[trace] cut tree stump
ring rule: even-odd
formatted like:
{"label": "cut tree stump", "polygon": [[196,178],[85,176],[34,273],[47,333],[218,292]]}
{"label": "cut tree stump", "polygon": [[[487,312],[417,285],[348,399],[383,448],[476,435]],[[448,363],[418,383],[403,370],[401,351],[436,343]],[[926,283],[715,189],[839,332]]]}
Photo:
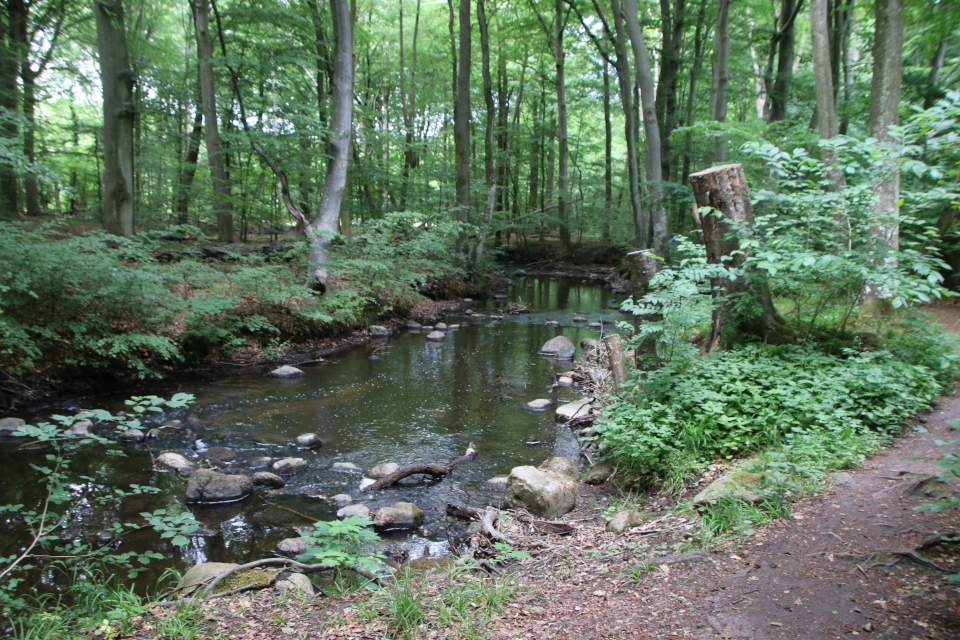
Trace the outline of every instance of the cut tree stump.
{"label": "cut tree stump", "polygon": [[442,478],[450,474],[454,468],[460,464],[474,460],[477,454],[476,446],[471,442],[463,456],[457,458],[446,465],[426,464],[408,465],[362,489],[363,492],[377,490],[394,484],[411,475],[430,475],[436,478]]}

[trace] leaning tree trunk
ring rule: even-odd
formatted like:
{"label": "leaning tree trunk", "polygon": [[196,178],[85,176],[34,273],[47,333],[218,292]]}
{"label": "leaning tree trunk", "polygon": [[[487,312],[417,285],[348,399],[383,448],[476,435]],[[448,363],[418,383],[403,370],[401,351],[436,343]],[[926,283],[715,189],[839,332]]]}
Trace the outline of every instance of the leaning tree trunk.
{"label": "leaning tree trunk", "polygon": [[[702,226],[708,264],[723,265],[732,270],[741,270],[748,253],[741,249],[736,227],[753,227],[754,215],[747,182],[740,164],[727,164],[691,174],[690,179],[698,207],[708,207],[714,210],[702,217]],[[783,325],[774,308],[769,289],[763,282],[758,286],[739,272],[736,278],[719,276],[711,280],[715,305],[712,316],[710,332],[702,349],[706,353],[722,350],[732,335],[747,333],[767,337]],[[734,312],[733,298],[753,295],[760,297],[761,309],[758,321]]]}
{"label": "leaning tree trunk", "polygon": [[129,64],[123,16],[123,5],[121,0],[103,0],[95,3],[98,53],[103,94],[103,112],[104,122],[102,138],[104,163],[102,206],[103,227],[105,231],[129,238],[133,233],[133,178],[134,174],[133,133],[134,116],[133,93],[134,76]]}
{"label": "leaning tree trunk", "polygon": [[328,146],[329,157],[325,181],[318,213],[315,219],[306,229],[310,242],[309,260],[314,278],[322,290],[329,288],[327,264],[329,260],[329,246],[337,231],[341,205],[346,186],[349,147],[351,143],[353,88],[353,34],[351,18],[347,0],[330,0],[335,40],[334,73],[330,127]]}

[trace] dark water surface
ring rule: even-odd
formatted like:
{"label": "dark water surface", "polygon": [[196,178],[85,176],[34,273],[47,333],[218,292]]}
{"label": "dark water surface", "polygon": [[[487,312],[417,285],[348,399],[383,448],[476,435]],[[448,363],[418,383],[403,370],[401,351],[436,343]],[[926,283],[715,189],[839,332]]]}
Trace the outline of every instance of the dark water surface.
{"label": "dark water surface", "polygon": [[[88,475],[104,481],[96,487],[82,481],[72,487],[78,496],[101,494],[133,484],[160,487],[158,495],[117,498],[100,507],[85,498],[71,515],[65,538],[92,541],[114,521],[136,521],[138,512],[160,508],[183,509],[184,479],[152,470],[151,455],[173,450],[196,459],[209,446],[227,447],[240,456],[228,468],[251,469],[250,461],[257,456],[306,458],[309,469],[286,478],[288,485],[278,492],[258,492],[240,503],[190,508],[208,532],[194,537],[185,553],[163,544],[148,530],[126,535],[119,550],[155,548],[167,557],[166,563],[157,563],[143,579],[149,583],[167,565],[182,569],[200,561],[244,562],[271,555],[274,545],[311,521],[289,510],[317,519],[334,519],[338,508],[329,501],[302,495],[309,488],[325,496],[345,493],[375,509],[400,501],[414,502],[427,513],[424,528],[412,535],[393,536],[392,543],[406,548],[412,557],[443,552],[445,534],[439,522],[447,502],[475,506],[497,503],[502,495],[484,488],[485,480],[523,464],[538,464],[554,454],[578,460],[576,439],[569,430],[554,422],[552,409],[538,414],[525,409],[523,404],[537,398],[576,400],[582,395],[577,388],[552,387],[556,376],[572,365],[537,355],[542,343],[559,334],[577,343],[599,333],[572,318],[581,313],[591,322],[603,319],[607,333],[623,315],[609,307],[623,299],[597,284],[562,276],[529,276],[517,279],[506,292],[510,300],[491,300],[476,306],[476,313],[490,315],[510,301],[528,305],[532,313],[498,320],[465,316],[443,317],[447,324],[462,324],[440,343],[426,342],[425,335],[404,331],[332,357],[326,365],[304,368],[305,376],[290,380],[265,377],[263,369],[212,379],[155,383],[147,393],[169,397],[176,392],[192,393],[197,400],[189,407],[159,415],[148,427],[195,414],[201,421],[193,431],[198,440],[175,434],[140,445],[123,445],[124,457],[108,456],[95,444],[74,454],[72,476]],[[453,476],[431,484],[412,478],[395,488],[360,494],[361,474],[331,470],[334,462],[351,462],[365,470],[379,463],[444,463],[463,454],[469,442],[477,444],[477,460],[457,468]],[[38,500],[37,474],[26,465],[43,463],[45,452],[17,450],[20,443],[9,439],[0,445],[4,481],[0,487],[0,504]],[[123,411],[123,400],[144,390],[118,389],[114,392],[64,399],[25,418],[31,422],[73,406]],[[315,451],[296,447],[294,437],[307,432],[317,433],[325,444]],[[1,536],[0,554],[12,554],[13,536]],[[559,327],[543,325],[548,318],[561,322]]]}

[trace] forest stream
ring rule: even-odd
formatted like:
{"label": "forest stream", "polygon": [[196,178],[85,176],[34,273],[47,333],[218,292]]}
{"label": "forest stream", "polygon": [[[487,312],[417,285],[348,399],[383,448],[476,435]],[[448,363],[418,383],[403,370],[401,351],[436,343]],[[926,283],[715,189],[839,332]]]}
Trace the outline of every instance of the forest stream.
{"label": "forest stream", "polygon": [[[267,377],[268,368],[247,369],[213,378],[154,382],[142,387],[62,398],[23,417],[33,423],[58,413],[97,408],[121,412],[128,397],[147,394],[169,397],[178,392],[194,394],[196,401],[183,409],[159,414],[144,426],[144,431],[176,418],[190,425],[190,433],[164,431],[164,436],[139,445],[121,444],[125,456],[104,456],[105,448],[92,444],[78,451],[72,462],[72,476],[95,476],[119,488],[149,484],[161,492],[126,497],[98,507],[81,499],[63,537],[95,542],[116,522],[134,522],[142,511],[185,509],[183,477],[156,469],[152,461],[163,452],[174,451],[203,463],[212,446],[234,451],[237,459],[224,465],[231,472],[265,470],[264,458],[305,457],[309,467],[286,477],[286,487],[272,491],[257,489],[250,498],[229,504],[190,507],[203,528],[182,552],[160,541],[150,528],[125,534],[118,551],[158,550],[167,559],[153,563],[139,579],[143,586],[151,584],[170,566],[182,570],[202,561],[243,562],[273,555],[276,544],[317,520],[334,520],[339,506],[328,497],[345,493],[374,510],[401,501],[414,503],[427,513],[421,530],[383,534],[387,548],[404,559],[445,553],[448,542],[442,520],[445,504],[498,505],[502,494],[485,486],[485,481],[518,465],[537,464],[554,455],[579,459],[575,434],[554,420],[553,408],[534,413],[523,405],[540,397],[559,403],[580,399],[580,388],[555,386],[556,378],[573,364],[537,354],[542,344],[556,335],[564,335],[578,345],[583,338],[598,338],[599,330],[586,325],[602,320],[604,334],[616,330],[616,321],[629,319],[617,310],[623,296],[614,294],[599,281],[560,275],[519,276],[500,297],[474,305],[473,313],[442,318],[446,324],[460,327],[447,331],[443,342],[427,342],[425,333],[402,328],[391,335],[339,354],[320,366],[304,367],[305,376],[289,379]],[[334,470],[334,463],[351,463],[363,471],[381,463],[445,463],[462,454],[471,441],[479,452],[475,461],[459,466],[450,478],[428,483],[416,476],[385,490],[360,493],[362,472]],[[39,502],[41,488],[26,465],[42,463],[45,453],[40,447],[21,449],[22,440],[9,438],[0,444],[5,476],[0,503]],[[297,447],[296,436],[315,432],[324,443],[317,449]],[[499,316],[504,306],[515,301],[529,308],[529,314]],[[79,497],[91,488],[80,482],[71,487]],[[22,542],[8,536],[2,554]],[[115,431],[93,431],[114,438]]]}

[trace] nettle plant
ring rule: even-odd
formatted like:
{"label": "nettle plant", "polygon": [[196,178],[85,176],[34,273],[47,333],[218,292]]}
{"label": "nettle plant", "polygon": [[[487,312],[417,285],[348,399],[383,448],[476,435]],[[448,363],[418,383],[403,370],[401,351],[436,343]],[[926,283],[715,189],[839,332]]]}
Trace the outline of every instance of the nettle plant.
{"label": "nettle plant", "polygon": [[336,521],[320,521],[314,524],[314,529],[302,534],[310,541],[306,552],[297,557],[300,562],[327,565],[331,569],[350,568],[356,566],[372,570],[378,569],[380,565],[376,560],[381,556],[371,547],[379,540],[379,536],[371,529],[373,522],[370,518],[361,516],[353,516]]}
{"label": "nettle plant", "polygon": [[[74,562],[97,563],[115,567],[131,578],[142,572],[151,561],[165,559],[161,553],[154,551],[117,553],[115,542],[126,533],[149,527],[174,546],[185,547],[189,541],[187,536],[199,529],[199,525],[190,512],[164,509],[141,513],[142,522],[113,522],[109,528],[115,538],[98,547],[80,539],[69,539],[67,528],[83,508],[91,506],[109,508],[128,496],[160,492],[157,488],[134,484],[121,488],[108,485],[96,477],[71,474],[71,455],[82,447],[98,444],[110,447],[114,442],[92,433],[77,437],[70,428],[80,420],[96,420],[124,430],[141,427],[141,415],[185,406],[195,398],[190,394],[178,393],[168,400],[154,396],[134,397],[126,402],[133,415],[117,416],[103,410],[95,410],[73,416],[53,415],[52,421],[21,426],[17,434],[47,448],[44,464],[30,464],[45,492],[38,505],[29,505],[21,503],[0,505],[0,514],[13,529],[24,532],[26,543],[20,552],[0,557],[0,605],[7,610],[26,606],[25,599],[16,596],[18,585],[24,581],[26,572],[41,569],[53,562],[68,563]],[[124,456],[122,451],[108,448],[107,455]]]}

